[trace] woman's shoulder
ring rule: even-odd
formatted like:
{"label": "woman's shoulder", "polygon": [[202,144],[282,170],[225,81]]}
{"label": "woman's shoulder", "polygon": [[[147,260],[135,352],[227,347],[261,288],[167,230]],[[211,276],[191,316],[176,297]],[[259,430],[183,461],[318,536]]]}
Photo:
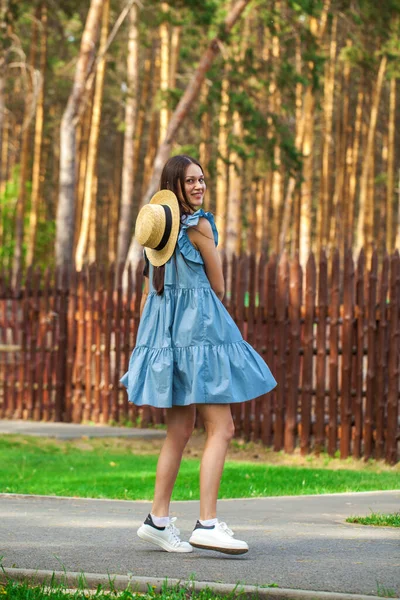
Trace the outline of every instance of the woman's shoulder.
{"label": "woman's shoulder", "polygon": [[187,235],[187,230],[191,227],[195,227],[202,233],[206,235],[212,233],[216,246],[218,243],[218,232],[215,224],[214,215],[210,212],[200,209],[193,213],[182,216],[181,221],[182,226],[180,235]]}

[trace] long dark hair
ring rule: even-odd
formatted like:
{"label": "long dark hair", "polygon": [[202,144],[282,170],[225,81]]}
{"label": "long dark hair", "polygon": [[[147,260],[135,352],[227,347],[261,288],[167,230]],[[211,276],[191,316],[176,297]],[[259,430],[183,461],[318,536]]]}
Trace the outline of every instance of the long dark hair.
{"label": "long dark hair", "polygon": [[[205,173],[200,163],[195,159],[186,155],[178,155],[169,159],[164,166],[161,176],[160,185],[160,190],[164,189],[168,189],[175,193],[178,199],[180,210],[180,216],[194,212],[198,209],[191,204],[185,193],[185,177],[187,169],[190,164],[195,164]],[[158,295],[162,294],[164,290],[165,265],[153,268],[153,286]]]}

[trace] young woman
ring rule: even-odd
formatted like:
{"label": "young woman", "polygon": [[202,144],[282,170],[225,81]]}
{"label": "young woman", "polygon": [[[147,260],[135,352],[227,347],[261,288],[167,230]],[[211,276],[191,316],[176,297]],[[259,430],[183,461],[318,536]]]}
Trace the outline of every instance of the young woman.
{"label": "young woman", "polygon": [[[230,405],[260,396],[275,387],[276,382],[264,360],[244,339],[221,301],[224,295],[224,281],[221,263],[217,249],[218,235],[212,214],[201,209],[206,188],[202,166],[194,159],[183,154],[172,158],[166,163],[161,176],[161,189],[139,213],[135,233],[137,240],[145,247],[146,271],[147,276],[136,346],[131,357],[128,371],[120,381],[127,387],[129,400],[139,406],[146,405],[167,409],[167,435],[158,460],[154,498],[151,511],[138,532],[139,537],[170,552],[191,552],[194,547],[215,550],[230,554],[241,554],[248,551],[248,543],[235,539],[226,524],[217,520],[217,497],[227,449],[234,432]],[[178,531],[169,515],[171,496],[185,447],[193,431],[196,410],[201,414],[207,437],[200,468],[200,514],[188,544],[180,540]]]}

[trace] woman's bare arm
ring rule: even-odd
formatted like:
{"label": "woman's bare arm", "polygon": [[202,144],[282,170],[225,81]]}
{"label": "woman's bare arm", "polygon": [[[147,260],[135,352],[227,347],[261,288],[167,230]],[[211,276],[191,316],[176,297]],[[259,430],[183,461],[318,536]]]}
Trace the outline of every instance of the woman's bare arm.
{"label": "woman's bare arm", "polygon": [[225,288],[222,266],[219,254],[215,245],[211,225],[207,219],[203,217],[200,218],[197,226],[188,229],[188,236],[193,245],[199,250],[204,261],[206,273],[212,288],[220,300],[224,298]]}

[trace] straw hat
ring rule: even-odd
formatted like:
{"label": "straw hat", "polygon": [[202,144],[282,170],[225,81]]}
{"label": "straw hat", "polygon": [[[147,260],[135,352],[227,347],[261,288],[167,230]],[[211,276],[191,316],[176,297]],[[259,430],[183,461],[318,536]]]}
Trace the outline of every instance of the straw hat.
{"label": "straw hat", "polygon": [[171,190],[161,190],[154,195],[148,204],[141,209],[138,215],[135,228],[135,237],[140,244],[145,247],[147,257],[152,265],[158,267],[164,265],[170,258],[174,252],[176,246],[180,223],[180,211],[178,201],[176,196]]}

